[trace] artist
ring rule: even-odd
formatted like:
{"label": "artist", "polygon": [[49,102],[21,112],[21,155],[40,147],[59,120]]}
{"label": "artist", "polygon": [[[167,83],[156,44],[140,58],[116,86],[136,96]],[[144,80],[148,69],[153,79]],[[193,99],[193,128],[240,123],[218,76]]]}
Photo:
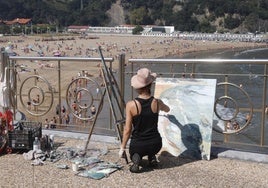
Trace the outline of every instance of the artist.
{"label": "artist", "polygon": [[131,86],[138,92],[138,97],[133,100],[129,101],[126,105],[126,123],[124,129],[122,142],[119,153],[119,156],[122,157],[125,151],[127,143],[131,135],[129,150],[130,157],[133,163],[133,164],[130,168],[130,172],[136,173],[141,172],[140,165],[143,156],[148,156],[149,165],[153,167],[157,167],[157,160],[155,155],[159,152],[162,146],[162,139],[158,131],[157,124],[158,126],[158,114],[160,110],[165,112],[169,112],[170,108],[159,99],[154,98],[151,94],[151,86],[156,77],[156,74],[151,72],[148,68],[143,68],[138,70],[137,74],[132,77],[131,82]]}

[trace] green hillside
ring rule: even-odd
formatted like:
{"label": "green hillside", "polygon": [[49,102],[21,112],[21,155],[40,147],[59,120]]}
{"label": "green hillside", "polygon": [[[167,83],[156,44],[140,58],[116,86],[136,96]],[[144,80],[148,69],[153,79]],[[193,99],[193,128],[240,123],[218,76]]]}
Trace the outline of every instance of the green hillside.
{"label": "green hillside", "polygon": [[[11,20],[17,18],[32,18],[33,24],[38,24],[42,23],[58,25],[60,27],[65,27],[71,25],[111,26],[118,24],[149,25],[171,25],[175,26],[176,30],[185,31],[212,32],[234,32],[238,33],[253,32],[267,32],[268,28],[268,0],[145,0],[116,0],[27,0],[12,0],[10,1],[0,1],[0,19],[5,20]],[[118,8],[122,9],[124,13],[119,14]],[[114,20],[125,20],[118,23]]]}

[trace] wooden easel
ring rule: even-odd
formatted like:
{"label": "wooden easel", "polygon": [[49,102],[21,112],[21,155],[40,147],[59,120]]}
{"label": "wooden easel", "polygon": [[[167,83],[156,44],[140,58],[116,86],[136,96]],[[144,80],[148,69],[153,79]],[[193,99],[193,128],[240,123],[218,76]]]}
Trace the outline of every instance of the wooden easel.
{"label": "wooden easel", "polygon": [[[120,142],[122,142],[122,127],[123,127],[125,123],[124,110],[125,106],[125,102],[120,92],[118,84],[113,74],[111,69],[108,68],[104,59],[101,49],[99,46],[98,50],[102,60],[102,64],[101,73],[103,79],[103,83],[105,88],[102,96],[100,102],[100,106],[103,106],[104,96],[107,94],[108,99],[113,118],[113,122],[115,126]],[[101,108],[98,108],[97,110],[95,119],[89,132],[89,135],[86,143],[85,150],[87,149],[93,130],[94,127]],[[125,159],[127,164],[128,164],[128,159],[125,151],[123,155]]]}

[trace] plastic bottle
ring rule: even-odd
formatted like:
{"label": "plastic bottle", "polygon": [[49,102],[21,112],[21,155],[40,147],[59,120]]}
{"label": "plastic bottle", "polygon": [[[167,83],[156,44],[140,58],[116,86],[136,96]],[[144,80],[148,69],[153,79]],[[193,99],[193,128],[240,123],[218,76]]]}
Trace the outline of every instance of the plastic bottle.
{"label": "plastic bottle", "polygon": [[50,149],[53,150],[54,148],[54,135],[50,135],[49,140],[50,145]]}
{"label": "plastic bottle", "polygon": [[33,150],[35,151],[40,150],[41,146],[40,148],[40,140],[39,142],[38,137],[35,137],[35,139],[33,143]]}
{"label": "plastic bottle", "polygon": [[79,170],[79,162],[76,162],[72,164],[72,169],[75,173],[76,172]]}

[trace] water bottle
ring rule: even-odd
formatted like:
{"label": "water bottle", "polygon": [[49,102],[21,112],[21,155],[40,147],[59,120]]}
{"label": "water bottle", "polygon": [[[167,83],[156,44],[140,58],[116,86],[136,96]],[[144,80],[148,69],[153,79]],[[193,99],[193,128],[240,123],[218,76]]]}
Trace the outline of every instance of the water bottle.
{"label": "water bottle", "polygon": [[40,140],[39,142],[38,137],[35,137],[35,139],[33,143],[33,150],[35,151],[40,150]]}
{"label": "water bottle", "polygon": [[54,148],[54,135],[50,135],[49,140],[50,145],[50,149],[53,150]]}

